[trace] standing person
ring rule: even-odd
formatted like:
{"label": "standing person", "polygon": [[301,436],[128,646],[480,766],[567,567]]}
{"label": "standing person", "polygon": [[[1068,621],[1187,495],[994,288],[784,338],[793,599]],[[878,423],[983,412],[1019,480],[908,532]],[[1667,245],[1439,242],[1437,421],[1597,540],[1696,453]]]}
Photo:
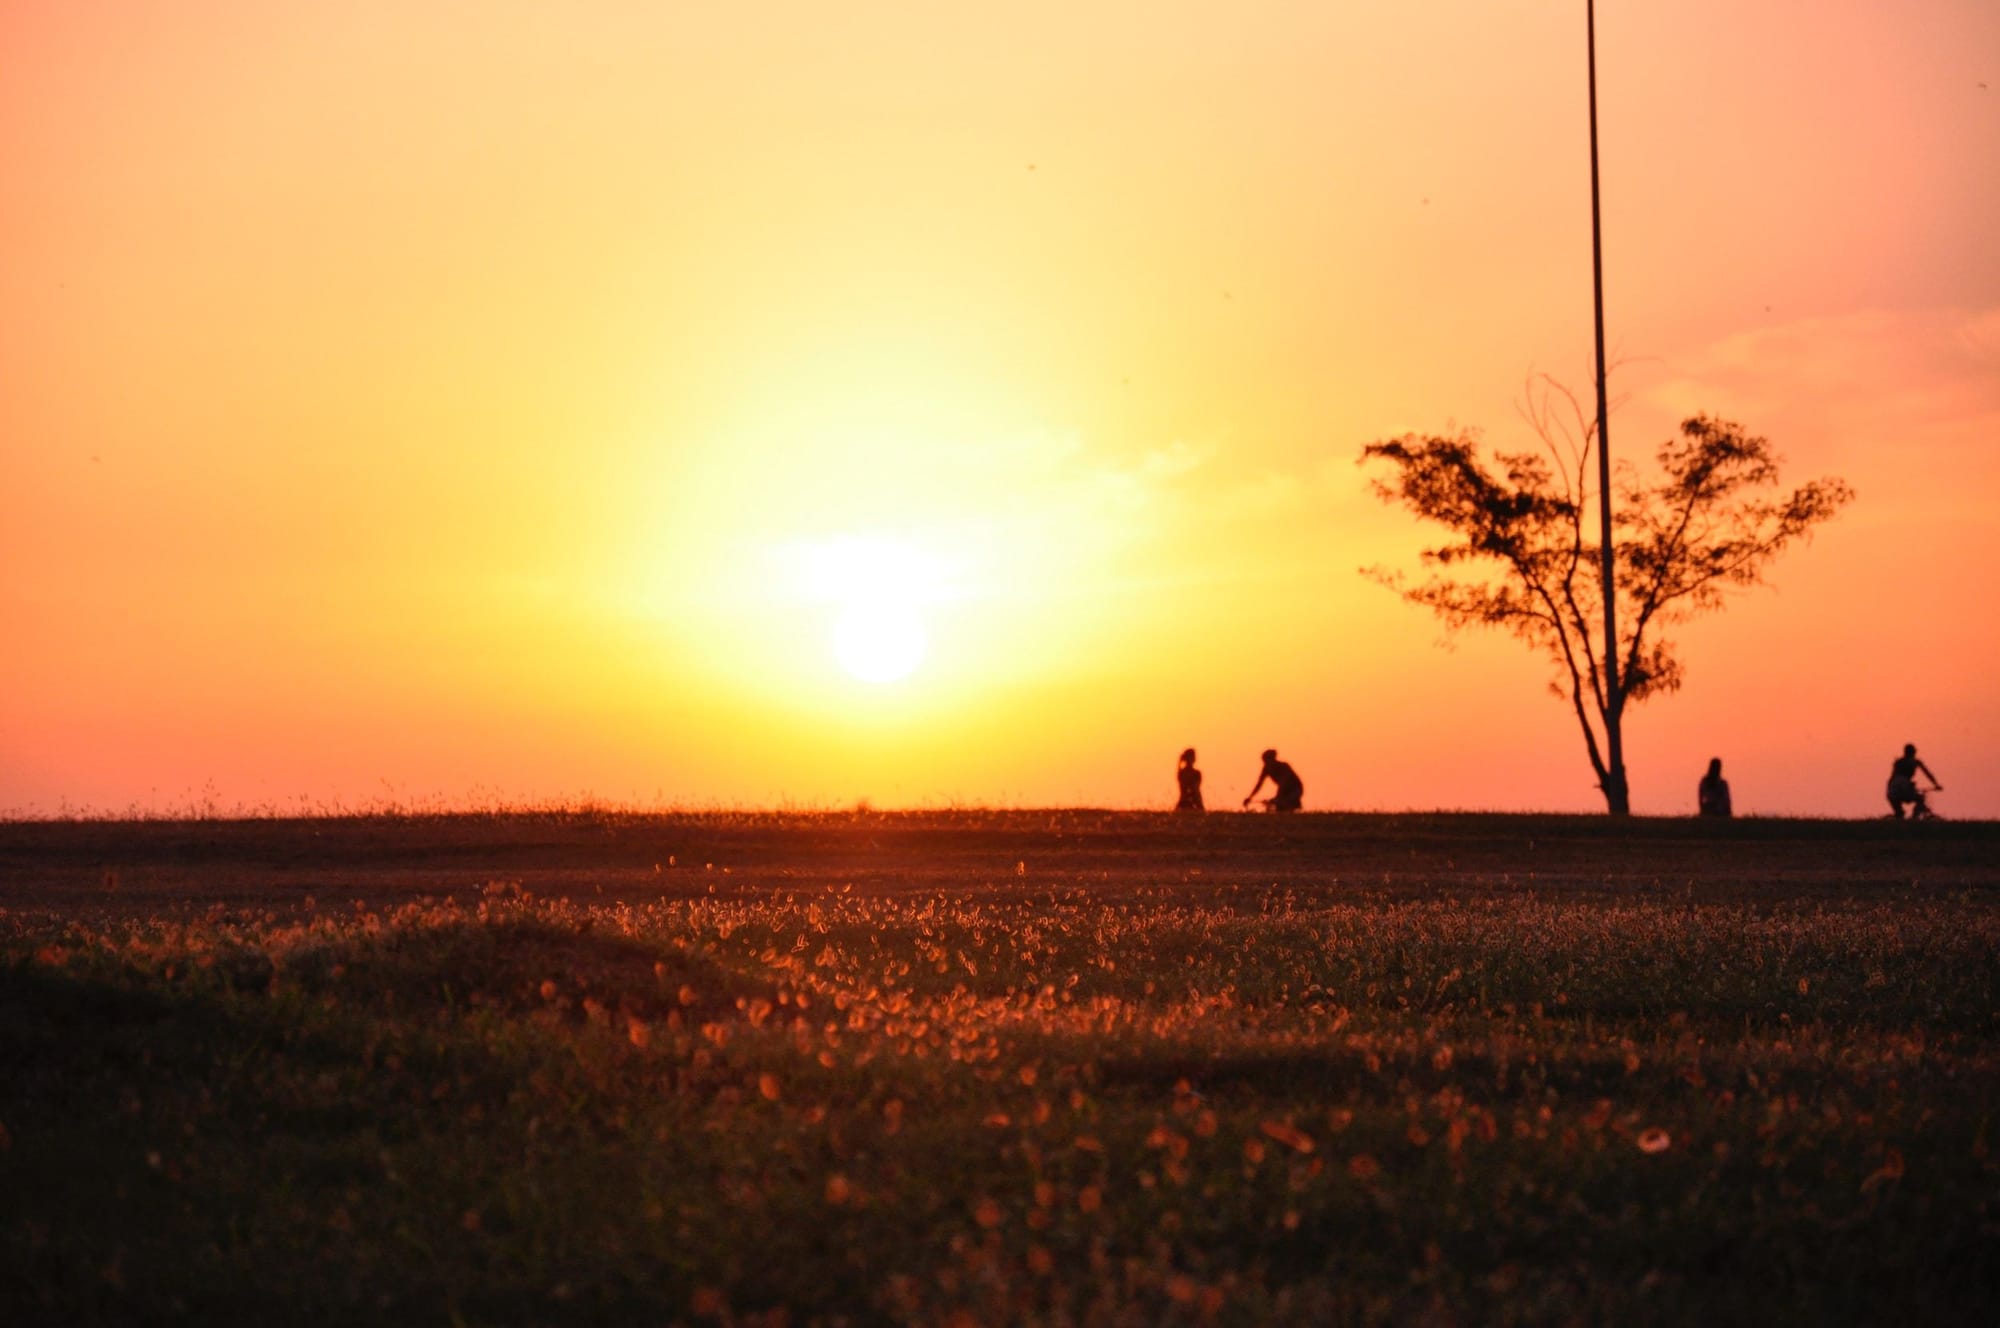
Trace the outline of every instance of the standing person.
{"label": "standing person", "polygon": [[1177,773],[1179,798],[1175,808],[1176,812],[1203,812],[1205,808],[1201,791],[1202,775],[1195,765],[1196,753],[1195,748],[1188,748],[1180,755]]}
{"label": "standing person", "polygon": [[1895,819],[1905,819],[1905,804],[1912,806],[1910,814],[1913,819],[1924,819],[1933,815],[1922,790],[1916,785],[1915,776],[1919,771],[1928,779],[1933,791],[1942,791],[1943,787],[1926,765],[1918,758],[1915,744],[1905,744],[1902,756],[1894,761],[1887,786],[1887,797]]}
{"label": "standing person", "polygon": [[1267,779],[1274,785],[1274,796],[1265,802],[1272,812],[1292,812],[1301,810],[1304,784],[1291,765],[1279,759],[1275,749],[1267,749],[1262,754],[1262,767],[1256,784],[1242,802],[1246,810]]}
{"label": "standing person", "polygon": [[1732,818],[1733,812],[1729,783],[1722,777],[1722,763],[1720,757],[1712,758],[1707,772],[1698,785],[1698,815],[1705,817]]}

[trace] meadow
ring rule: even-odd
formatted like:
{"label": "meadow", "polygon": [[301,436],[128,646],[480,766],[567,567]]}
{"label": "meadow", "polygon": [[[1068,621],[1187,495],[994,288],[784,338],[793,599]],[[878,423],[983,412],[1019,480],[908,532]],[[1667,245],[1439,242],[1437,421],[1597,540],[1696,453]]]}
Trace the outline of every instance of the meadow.
{"label": "meadow", "polygon": [[162,1321],[343,1323],[1042,1324],[1991,1321],[2000,1298],[2000,1177],[1991,1151],[2000,1091],[2000,825],[1740,820],[1732,824],[1533,816],[1214,816],[968,811],[931,814],[633,816],[590,814],[0,824],[0,1319],[11,1324]]}

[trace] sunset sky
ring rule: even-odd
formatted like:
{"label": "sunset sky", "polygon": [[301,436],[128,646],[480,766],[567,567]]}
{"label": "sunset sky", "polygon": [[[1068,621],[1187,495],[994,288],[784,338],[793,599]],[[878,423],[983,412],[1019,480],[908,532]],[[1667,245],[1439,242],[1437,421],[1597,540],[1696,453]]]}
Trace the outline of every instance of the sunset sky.
{"label": "sunset sky", "polygon": [[[1274,745],[1305,777],[1308,808],[1601,809],[1572,717],[1545,689],[1546,665],[1509,638],[1459,638],[1358,574],[1365,564],[1412,566],[1427,533],[1371,496],[1355,457],[1372,439],[1466,426],[1518,442],[1523,381],[1545,371],[1588,390],[1591,310],[1583,0],[1417,0],[1394,4],[505,3],[23,0],[0,8],[0,814],[483,804],[583,798],[671,806],[1171,805],[1175,754],[1198,747],[1212,806],[1235,806]],[[1598,18],[1614,455],[1640,460],[1697,409],[1771,438],[1792,481],[1843,475],[1858,501],[1726,612],[1686,629],[1687,689],[1637,709],[1627,731],[1636,811],[1686,814],[1708,757],[1723,756],[1739,812],[1877,815],[1890,759],[1911,740],[1947,786],[1947,815],[2000,816],[2000,532],[2000,6],[1989,0],[1604,0]]]}

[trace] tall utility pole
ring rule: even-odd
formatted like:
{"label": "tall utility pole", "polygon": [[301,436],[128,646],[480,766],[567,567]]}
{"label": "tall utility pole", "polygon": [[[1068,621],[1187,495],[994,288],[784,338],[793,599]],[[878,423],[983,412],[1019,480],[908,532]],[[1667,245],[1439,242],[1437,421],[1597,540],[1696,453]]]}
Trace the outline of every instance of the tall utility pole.
{"label": "tall utility pole", "polygon": [[1612,474],[1609,456],[1607,378],[1605,347],[1595,54],[1594,0],[1586,0],[1588,65],[1597,424],[1600,491],[1602,597],[1604,616],[1603,681],[1605,696],[1604,715],[1607,745],[1606,797],[1611,815],[1629,814],[1629,797],[1622,748],[1622,703],[1616,611],[1615,566],[1612,513]]}

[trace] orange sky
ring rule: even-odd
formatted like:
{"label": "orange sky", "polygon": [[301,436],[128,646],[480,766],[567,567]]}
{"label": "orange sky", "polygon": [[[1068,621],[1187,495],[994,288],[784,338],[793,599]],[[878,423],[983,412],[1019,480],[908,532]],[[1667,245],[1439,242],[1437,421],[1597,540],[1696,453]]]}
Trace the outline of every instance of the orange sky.
{"label": "orange sky", "polygon": [[[1541,369],[1587,385],[1591,333],[1581,4],[1494,0],[1379,5],[1015,4],[413,4],[183,0],[0,8],[0,812],[317,808],[581,798],[687,805],[1167,804],[1178,749],[1199,747],[1213,805],[1235,804],[1273,744],[1302,770],[1311,807],[1598,808],[1574,723],[1512,640],[1440,634],[1355,569],[1414,555],[1423,533],[1370,497],[1353,457],[1372,438],[1467,424],[1509,441],[1523,379]],[[1638,709],[1628,731],[1636,810],[1684,813],[1708,756],[1724,756],[1741,811],[1873,815],[1890,758],[1912,740],[1947,784],[1950,815],[2000,816],[2000,641],[1989,584],[2000,555],[2000,9],[1986,0],[1607,3],[1599,9],[1610,339],[1622,369],[1613,450],[1638,458],[1695,409],[1732,417],[1776,442],[1792,479],[1843,474],[1860,500],[1733,610],[1687,630],[1688,689]],[[884,597],[928,639],[922,665],[900,682],[864,682],[841,667],[835,624]]]}

